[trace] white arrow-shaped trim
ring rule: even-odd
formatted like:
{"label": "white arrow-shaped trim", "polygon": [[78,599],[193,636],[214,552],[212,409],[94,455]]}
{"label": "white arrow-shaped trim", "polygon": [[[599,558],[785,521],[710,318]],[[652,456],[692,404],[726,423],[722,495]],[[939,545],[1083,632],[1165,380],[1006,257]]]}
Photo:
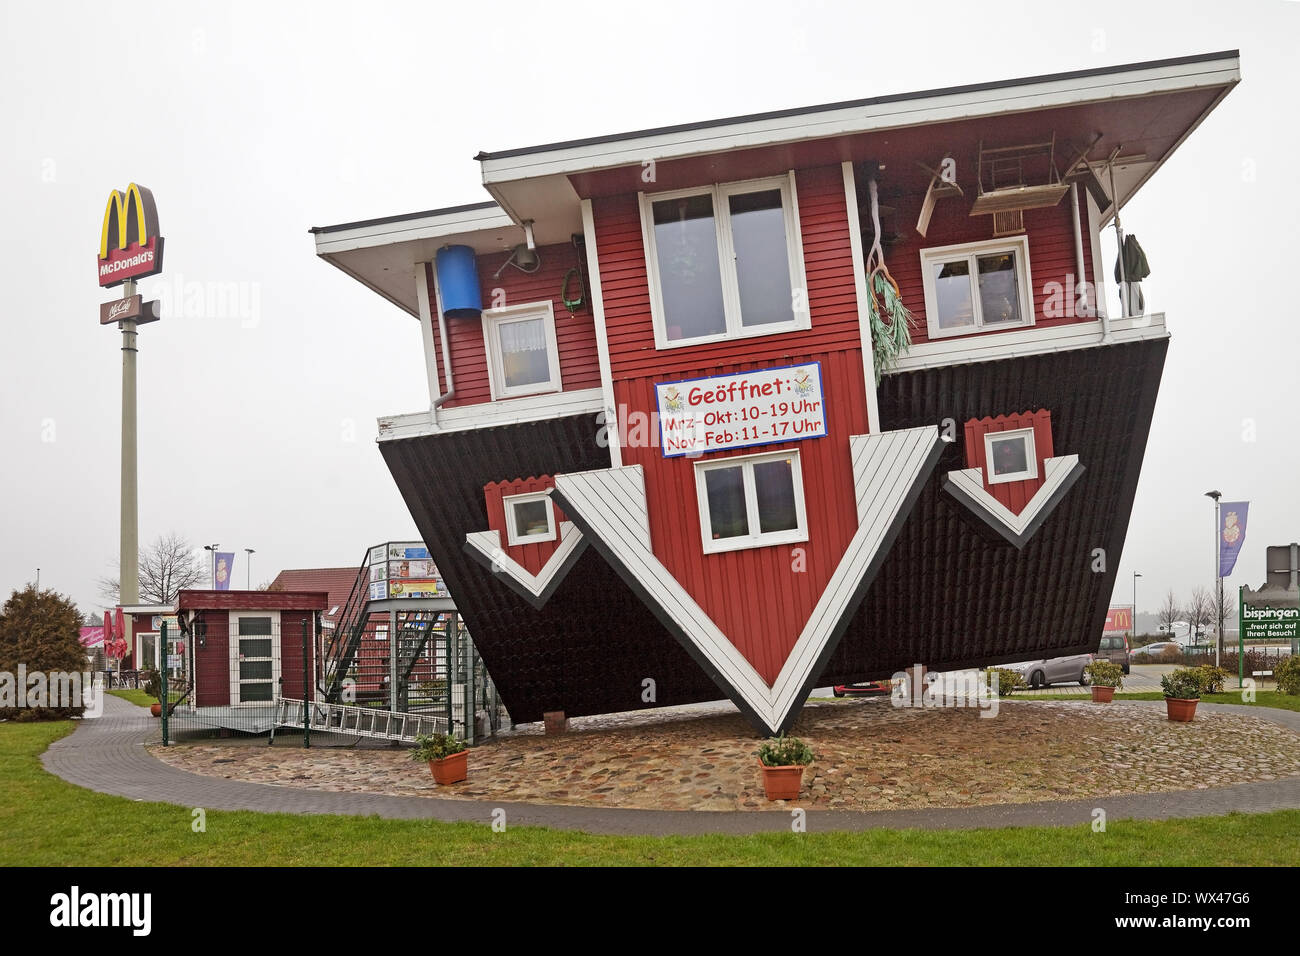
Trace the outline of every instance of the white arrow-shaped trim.
{"label": "white arrow-shaped trim", "polygon": [[465,550],[484,565],[500,580],[538,608],[544,606],[585,549],[587,541],[577,527],[571,521],[562,521],[559,528],[560,544],[536,576],[510,556],[501,545],[499,532],[491,530],[467,533]]}
{"label": "white arrow-shaped trim", "polygon": [[786,729],[838,641],[939,457],[942,446],[937,429],[925,427],[850,437],[860,524],[776,679],[770,687],[707,614],[655,556],[650,543],[643,469],[638,465],[556,476],[554,495],[564,512],[582,529],[590,541],[734,702],[772,734]]}
{"label": "white arrow-shaped trim", "polygon": [[1085,470],[1076,454],[1044,459],[1044,481],[1018,516],[994,497],[984,486],[982,468],[971,468],[950,472],[945,476],[944,489],[1017,548],[1022,548],[1037,530],[1069,489]]}

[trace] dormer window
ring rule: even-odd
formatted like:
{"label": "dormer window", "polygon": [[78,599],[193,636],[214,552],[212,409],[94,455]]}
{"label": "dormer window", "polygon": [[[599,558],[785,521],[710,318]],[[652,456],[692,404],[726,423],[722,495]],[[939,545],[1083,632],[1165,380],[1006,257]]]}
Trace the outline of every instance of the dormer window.
{"label": "dormer window", "polygon": [[807,328],[810,322],[804,285],[802,250],[792,173],[782,177],[640,196],[652,312],[658,349]]}
{"label": "dormer window", "polygon": [[1034,429],[1030,428],[985,433],[984,437],[987,468],[987,481],[991,485],[1016,481],[1037,479],[1038,473]]}
{"label": "dormer window", "polygon": [[1003,330],[1034,325],[1034,316],[1030,280],[1027,237],[1020,236],[1000,240],[924,249],[921,256],[928,333],[931,339],[983,331]]}
{"label": "dormer window", "polygon": [[556,540],[556,530],[554,509],[549,495],[543,492],[504,497],[503,502],[505,508],[507,531],[507,542],[510,546]]}

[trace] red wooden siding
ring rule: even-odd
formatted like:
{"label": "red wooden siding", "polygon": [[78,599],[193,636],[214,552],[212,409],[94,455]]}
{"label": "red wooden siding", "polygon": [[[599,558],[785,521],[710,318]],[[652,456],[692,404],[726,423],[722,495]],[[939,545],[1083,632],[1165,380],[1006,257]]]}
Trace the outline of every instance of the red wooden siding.
{"label": "red wooden siding", "polygon": [[[592,310],[589,302],[571,316],[563,303],[562,286],[566,272],[579,264],[579,253],[571,244],[538,247],[541,266],[536,273],[526,274],[509,265],[498,278],[493,275],[509,253],[492,254],[480,253],[477,258],[483,308],[503,307],[550,300],[553,304],[562,386],[565,391],[599,388],[601,384]],[[479,319],[450,319],[445,319],[456,395],[445,407],[485,403],[492,400],[482,323]],[[576,294],[577,282],[572,280],[570,295]],[[435,344],[442,350],[435,328]],[[438,359],[441,379],[441,357],[439,353]]]}
{"label": "red wooden siding", "polygon": [[[1046,410],[970,420],[965,425],[965,443],[967,467],[983,469],[984,487],[1002,504],[1018,515],[1044,482],[1044,460],[1054,456],[1050,412]],[[984,436],[988,433],[1018,430],[1033,427],[1038,479],[989,484]]]}
{"label": "red wooden siding", "polygon": [[[929,340],[920,255],[922,249],[993,239],[992,216],[969,216],[974,190],[968,188],[966,196],[941,200],[936,205],[926,237],[922,237],[914,230],[924,194],[903,196],[897,199],[897,221],[901,240],[885,249],[886,264],[900,288],[904,302],[916,319],[912,340],[917,343]],[[1031,290],[1035,312],[1035,327],[1049,327],[1093,320],[1089,316],[1061,314],[1076,311],[1063,291],[1053,303],[1054,318],[1045,315],[1049,297],[1048,283],[1059,283],[1064,289],[1068,276],[1073,276],[1072,288],[1078,284],[1069,193],[1054,207],[1025,210],[1023,216],[1025,231],[1005,238],[1028,237]],[[1079,191],[1085,277],[1091,283],[1092,261],[1087,222],[1086,193]],[[984,334],[976,332],[956,338]]]}
{"label": "red wooden siding", "polygon": [[[843,350],[798,356],[793,362],[821,361],[828,430],[828,437],[708,454],[696,459],[686,457],[664,458],[660,447],[624,447],[623,462],[644,466],[652,548],[658,558],[769,683],[774,680],[845,551],[858,524],[848,436],[869,432],[860,351]],[[788,449],[799,451],[809,538],[806,542],[705,555],[696,495],[695,461]],[[664,376],[648,376],[616,383],[615,402],[642,409],[654,407],[654,385]],[[699,370],[699,375],[728,374],[756,366],[751,362]]]}
{"label": "red wooden siding", "polygon": [[611,368],[614,380],[654,374],[661,379],[703,374],[703,369],[745,361],[747,367],[758,367],[794,356],[861,347],[845,194],[841,169],[837,166],[803,170],[796,172],[797,199],[812,327],[808,330],[656,351],[638,201],[635,195],[595,200],[593,204]]}
{"label": "red wooden siding", "polygon": [[[857,525],[848,436],[869,432],[848,218],[842,171],[836,166],[798,171],[796,185],[811,322],[810,330],[658,351],[655,347],[638,202],[635,196],[596,200],[593,204],[616,403],[620,409],[624,464],[641,464],[645,469],[651,539],[655,554],[767,681],[773,682],[839,562]],[[657,426],[644,424],[656,410],[654,384],[681,378],[724,375],[752,368],[821,361],[828,435],[822,438],[710,454],[698,459],[662,457]],[[808,542],[705,555],[703,551],[693,462],[784,449],[799,450],[809,535]],[[643,418],[629,430],[626,412],[641,412]]]}
{"label": "red wooden siding", "polygon": [[200,619],[203,629],[204,639],[195,647],[196,707],[225,706],[230,705],[230,685],[232,664],[230,657],[229,614],[226,610],[208,610],[203,612]]}
{"label": "red wooden siding", "polygon": [[307,629],[306,634],[308,668],[313,662],[313,646],[315,641],[313,618],[313,613],[308,611],[285,611],[280,613],[279,644],[281,683],[275,692],[280,696],[299,699],[303,697],[303,663],[304,623]]}
{"label": "red wooden siding", "polygon": [[533,574],[538,574],[559,546],[559,525],[565,518],[562,511],[552,503],[557,536],[554,541],[511,546],[507,544],[508,536],[504,502],[505,497],[549,490],[554,487],[554,480],[550,475],[490,483],[484,487],[484,492],[490,530],[498,532],[502,548],[507,555]]}

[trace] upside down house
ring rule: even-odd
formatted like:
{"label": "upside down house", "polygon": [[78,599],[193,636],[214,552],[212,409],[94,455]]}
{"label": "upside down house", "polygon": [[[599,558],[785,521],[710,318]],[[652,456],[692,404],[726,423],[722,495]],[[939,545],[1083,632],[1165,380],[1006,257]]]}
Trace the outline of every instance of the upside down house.
{"label": "upside down house", "polygon": [[[537,720],[548,710],[580,715],[728,697],[765,733],[789,728],[812,686],[880,678],[917,663],[943,669],[1095,651],[1121,555],[1169,339],[1164,315],[1108,307],[1100,235],[1238,81],[1238,55],[1228,52],[823,105],[478,154],[488,202],[313,229],[318,255],[416,318],[424,352],[429,407],[378,421],[378,446],[515,720]],[[1126,296],[1146,272],[1119,272]]]}

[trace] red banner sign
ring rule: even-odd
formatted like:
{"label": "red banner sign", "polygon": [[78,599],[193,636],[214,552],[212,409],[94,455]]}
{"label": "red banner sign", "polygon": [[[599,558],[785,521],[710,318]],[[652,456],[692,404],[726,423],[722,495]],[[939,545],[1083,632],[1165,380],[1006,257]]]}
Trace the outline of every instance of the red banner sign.
{"label": "red banner sign", "polygon": [[1124,606],[1122,607],[1112,607],[1108,609],[1104,630],[1106,632],[1133,632],[1133,621],[1132,608]]}

